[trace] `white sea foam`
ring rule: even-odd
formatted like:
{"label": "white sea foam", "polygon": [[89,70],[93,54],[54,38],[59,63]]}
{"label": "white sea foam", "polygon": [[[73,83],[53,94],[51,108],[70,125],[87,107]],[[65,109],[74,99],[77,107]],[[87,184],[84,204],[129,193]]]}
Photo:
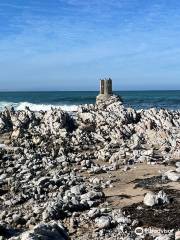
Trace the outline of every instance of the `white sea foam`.
{"label": "white sea foam", "polygon": [[18,103],[11,102],[1,101],[0,104],[0,111],[3,111],[5,107],[8,107],[13,106],[15,109],[18,105]]}
{"label": "white sea foam", "polygon": [[28,107],[33,111],[47,111],[51,109],[52,108],[61,109],[65,111],[72,112],[77,111],[78,106],[76,105],[60,105],[44,104],[37,104],[26,102],[15,103],[11,102],[0,102],[0,111],[3,111],[4,109],[4,107],[8,107],[12,106],[16,109],[14,110],[24,110],[26,106],[27,107]]}

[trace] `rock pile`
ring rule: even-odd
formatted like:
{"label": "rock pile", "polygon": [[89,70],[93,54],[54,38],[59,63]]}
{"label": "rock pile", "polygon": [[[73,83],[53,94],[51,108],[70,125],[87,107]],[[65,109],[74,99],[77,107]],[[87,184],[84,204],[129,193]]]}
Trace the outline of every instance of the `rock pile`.
{"label": "rock pile", "polygon": [[[172,158],[180,158],[180,112],[154,109],[136,111],[130,108],[125,108],[117,96],[113,96],[105,101],[98,100],[95,105],[84,105],[79,107],[76,114],[72,115],[64,111],[55,109],[45,112],[34,112],[27,108],[23,111],[14,111],[14,109],[6,109],[0,113],[0,131],[4,145],[0,145],[0,235],[13,239],[68,239],[67,234],[59,220],[64,222],[69,218],[73,226],[80,224],[81,218],[86,219],[98,229],[96,236],[98,240],[104,236],[109,237],[112,232],[108,229],[114,228],[114,237],[121,229],[132,227],[130,219],[117,212],[105,214],[98,207],[104,200],[103,188],[112,184],[104,183],[97,179],[89,180],[83,173],[96,173],[112,171],[118,169],[120,165],[130,165],[140,162],[155,163],[168,161]],[[175,182],[179,180],[179,171],[166,173],[167,178]],[[98,161],[104,161],[104,165],[99,166]],[[80,213],[80,218],[75,215]],[[106,235],[103,229],[107,229]],[[85,211],[85,216],[81,216]]]}

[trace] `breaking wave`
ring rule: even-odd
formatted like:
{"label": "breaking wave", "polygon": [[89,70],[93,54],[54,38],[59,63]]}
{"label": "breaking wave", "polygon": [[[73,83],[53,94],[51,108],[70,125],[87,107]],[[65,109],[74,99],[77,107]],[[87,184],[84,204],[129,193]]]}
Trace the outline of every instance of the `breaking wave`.
{"label": "breaking wave", "polygon": [[51,109],[52,108],[61,109],[65,111],[72,112],[77,111],[78,105],[60,105],[44,104],[38,104],[26,102],[15,103],[11,102],[0,102],[0,111],[3,111],[5,107],[11,107],[11,106],[15,108],[15,110],[23,110],[26,108],[24,107],[29,107],[30,110],[35,111],[47,111]]}

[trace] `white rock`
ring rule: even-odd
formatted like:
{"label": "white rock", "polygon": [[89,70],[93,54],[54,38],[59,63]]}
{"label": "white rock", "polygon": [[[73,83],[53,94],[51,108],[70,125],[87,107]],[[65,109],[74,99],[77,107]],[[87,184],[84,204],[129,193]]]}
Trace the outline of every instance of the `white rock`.
{"label": "white rock", "polygon": [[170,203],[168,197],[166,193],[162,190],[163,191],[160,191],[156,194],[155,194],[151,192],[149,192],[145,195],[144,200],[144,204],[148,206],[152,206],[151,207],[157,204],[160,205],[164,204],[168,204]]}
{"label": "white rock", "polygon": [[176,164],[175,164],[177,168],[180,168],[180,162],[176,162]]}
{"label": "white rock", "polygon": [[129,218],[122,216],[123,217],[119,217],[115,218],[117,222],[118,223],[127,224],[131,223],[131,220]]}
{"label": "white rock", "polygon": [[157,203],[156,200],[156,195],[154,193],[150,192],[149,192],[145,195],[144,200],[144,204],[147,206],[151,206],[151,207],[155,205]]}
{"label": "white rock", "polygon": [[175,240],[180,240],[180,230],[178,231],[176,231],[175,234]]}
{"label": "white rock", "polygon": [[40,239],[47,237],[47,240],[52,240],[50,239],[57,240],[64,240],[68,239],[67,234],[62,225],[55,223],[57,222],[51,221],[53,222],[47,223],[49,224],[41,223],[34,228],[33,232],[35,236],[40,237]]}
{"label": "white rock", "polygon": [[95,220],[96,224],[96,226],[100,229],[106,229],[110,227],[111,223],[111,218],[108,216],[103,216]]}
{"label": "white rock", "polygon": [[6,125],[4,121],[0,118],[0,131],[4,129],[5,125]]}
{"label": "white rock", "polygon": [[52,221],[48,223],[41,223],[34,227],[34,229],[30,231],[27,231],[23,233],[18,237],[13,237],[9,239],[11,240],[35,240],[39,239],[54,240],[67,240],[69,239],[67,234],[65,230],[61,224],[59,223],[57,224],[56,222]]}
{"label": "white rock", "polygon": [[157,200],[157,204],[169,204],[169,200],[167,195],[162,189],[161,192],[160,190],[156,196]]}
{"label": "white rock", "polygon": [[6,145],[4,144],[0,144],[0,148],[6,148]]}
{"label": "white rock", "polygon": [[1,174],[0,177],[0,181],[6,179],[7,178],[7,174],[5,173],[3,174]]}
{"label": "white rock", "polygon": [[165,177],[166,175],[168,179],[172,181],[178,181],[180,178],[180,174],[175,172],[171,170],[169,172],[168,170],[165,174]]}
{"label": "white rock", "polygon": [[155,240],[170,240],[172,238],[168,235],[161,235],[157,237],[156,236]]}
{"label": "white rock", "polygon": [[88,212],[88,216],[91,218],[95,218],[99,216],[101,212],[100,211],[98,208],[94,208],[92,209]]}
{"label": "white rock", "polygon": [[20,220],[21,216],[21,214],[13,214],[12,218],[15,223],[16,223]]}
{"label": "white rock", "polygon": [[17,137],[18,139],[21,133],[21,129],[19,128],[17,129],[15,129],[12,133],[11,138],[17,139]]}
{"label": "white rock", "polygon": [[125,172],[131,169],[130,168],[130,167],[126,165],[123,169],[124,173]]}
{"label": "white rock", "polygon": [[79,185],[71,187],[70,191],[72,191],[70,192],[78,195],[82,194],[81,193],[81,186],[77,186]]}

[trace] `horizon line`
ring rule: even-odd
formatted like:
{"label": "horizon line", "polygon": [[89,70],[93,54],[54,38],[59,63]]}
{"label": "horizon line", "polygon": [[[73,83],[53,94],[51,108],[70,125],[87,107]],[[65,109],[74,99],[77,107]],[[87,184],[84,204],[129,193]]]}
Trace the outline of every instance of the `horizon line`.
{"label": "horizon line", "polygon": [[[12,93],[29,92],[99,92],[99,90],[0,90],[0,93],[7,92]],[[156,91],[180,91],[180,89],[137,89],[135,90],[113,90],[113,92],[134,92],[141,91],[139,92],[143,91],[145,92]]]}

